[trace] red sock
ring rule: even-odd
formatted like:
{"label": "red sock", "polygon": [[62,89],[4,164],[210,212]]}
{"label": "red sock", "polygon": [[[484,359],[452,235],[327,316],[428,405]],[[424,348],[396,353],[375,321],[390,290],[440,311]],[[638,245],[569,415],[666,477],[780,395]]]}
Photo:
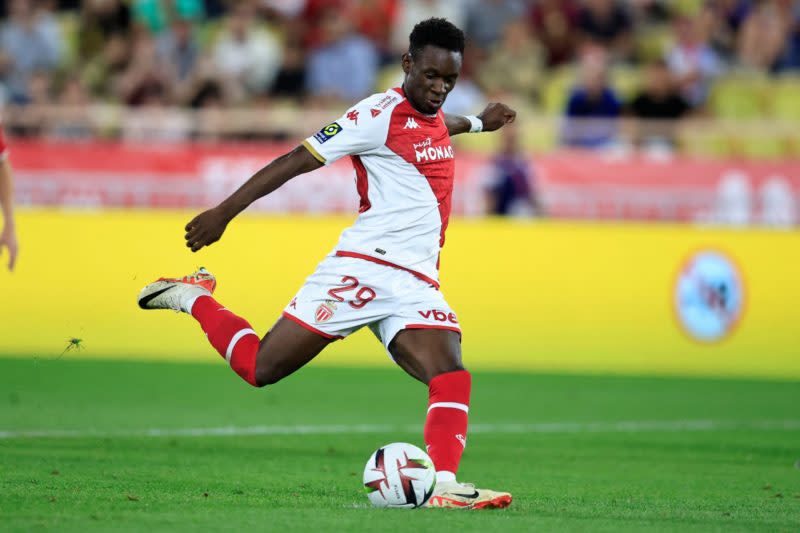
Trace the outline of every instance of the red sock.
{"label": "red sock", "polygon": [[441,374],[432,379],[429,384],[429,404],[427,417],[424,429],[424,438],[429,456],[433,461],[437,473],[446,472],[456,474],[466,442],[469,403],[471,384],[471,375],[466,369]]}
{"label": "red sock", "polygon": [[255,379],[256,363],[256,358],[259,347],[259,338],[248,322],[244,319],[227,310],[210,296],[199,296],[193,304],[191,311],[192,316],[198,321],[213,347],[228,361],[231,367],[240,377],[253,386],[258,386]]}

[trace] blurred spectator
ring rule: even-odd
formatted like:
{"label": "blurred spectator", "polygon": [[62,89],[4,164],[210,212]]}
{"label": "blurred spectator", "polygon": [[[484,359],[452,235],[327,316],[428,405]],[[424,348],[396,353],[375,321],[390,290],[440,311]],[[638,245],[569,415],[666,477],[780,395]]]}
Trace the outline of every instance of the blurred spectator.
{"label": "blurred spectator", "polygon": [[202,0],[131,0],[131,6],[135,20],[155,34],[159,34],[169,27],[171,16],[181,19],[200,19],[204,14],[204,4]]}
{"label": "blurred spectator", "polygon": [[47,43],[48,49],[55,50],[59,59],[63,58],[65,50],[65,39],[61,28],[60,23],[55,14],[55,0],[40,0],[34,3],[36,24],[40,30],[42,35]]}
{"label": "blurred spectator", "polygon": [[791,16],[791,23],[786,44],[776,66],[776,71],[781,71],[793,69],[800,70],[800,3],[796,3],[792,9]]}
{"label": "blurred spectator", "polygon": [[457,26],[463,28],[465,20],[465,0],[403,0],[400,4],[396,22],[391,31],[391,47],[395,54],[398,55],[406,52],[409,44],[409,36],[414,26],[422,20],[432,17],[445,18]]}
{"label": "blurred spectator", "polygon": [[[307,4],[307,0],[260,0],[259,4],[261,8],[269,13],[273,13],[281,18],[287,19],[291,19],[302,16],[302,14]],[[209,4],[207,0],[205,4]],[[207,12],[208,10],[208,6],[206,6]]]}
{"label": "blurred spectator", "polygon": [[383,62],[388,62],[395,58],[391,48],[391,34],[399,9],[398,0],[351,0],[351,5],[348,11],[353,22],[353,27],[357,32],[371,40],[379,52]]}
{"label": "blurred spectator", "polygon": [[209,107],[220,108],[230,103],[241,96],[239,84],[233,79],[221,76],[214,63],[210,58],[201,57],[192,73],[191,78],[185,83],[180,85],[180,92],[176,95],[179,101],[195,109]]}
{"label": "blurred spectator", "polygon": [[88,117],[87,108],[89,101],[89,96],[80,79],[73,76],[66,80],[58,100],[59,106],[57,116],[49,130],[49,135],[64,139],[89,139],[96,133]]}
{"label": "blurred spectator", "polygon": [[545,48],[545,62],[548,68],[556,67],[569,62],[573,59],[577,38],[578,8],[574,0],[539,0],[534,2],[530,14],[530,19],[536,36]]}
{"label": "blurred spectator", "polygon": [[303,97],[305,90],[305,58],[304,51],[300,43],[290,39],[285,45],[282,63],[271,89],[271,95],[278,97]]}
{"label": "blurred spectator", "polygon": [[38,15],[33,8],[31,0],[12,0],[9,7],[10,16],[0,31],[0,75],[14,101],[26,100],[29,79],[34,71],[51,71],[55,69],[60,59],[59,39],[54,39],[51,20]]}
{"label": "blurred spectator", "polygon": [[446,113],[459,114],[466,115],[479,113],[486,104],[486,97],[472,76],[471,69],[467,61],[462,71],[455,86],[448,96],[441,109]]}
{"label": "blurred spectator", "polygon": [[676,120],[686,115],[690,108],[688,104],[676,89],[665,61],[659,60],[647,66],[645,72],[645,78],[643,86],[629,104],[628,111],[632,116],[643,120],[635,125],[634,142],[645,147],[658,146],[674,147],[675,143],[675,132]]}
{"label": "blurred spectator", "polygon": [[635,32],[637,26],[641,26],[645,28],[649,26],[662,24],[670,20],[672,0],[634,0],[626,2],[628,6]]}
{"label": "blurred spectator", "polygon": [[580,85],[572,89],[565,109],[566,119],[562,133],[562,142],[568,146],[590,148],[605,147],[616,141],[617,127],[617,120],[620,115],[622,107],[618,96],[608,83],[606,59],[601,52],[594,50],[586,53],[581,63]]}
{"label": "blurred spectator", "polygon": [[692,107],[701,107],[706,101],[713,78],[721,74],[723,67],[718,57],[708,43],[701,26],[701,20],[697,18],[680,17],[675,23],[675,31],[676,43],[667,56],[667,61],[671,71],[675,75],[680,89],[684,97]]}
{"label": "blurred spectator", "polygon": [[322,15],[320,46],[311,52],[307,64],[306,86],[308,93],[320,101],[336,100],[349,102],[363,98],[374,90],[378,65],[378,54],[373,43],[361,35],[352,32],[352,28],[345,12],[329,8]]}
{"label": "blurred spectator", "polygon": [[578,26],[585,40],[601,45],[610,50],[616,59],[629,59],[631,55],[632,43],[631,33],[632,27],[631,18],[626,8],[616,0],[584,0],[578,16]]}
{"label": "blurred spectator", "polygon": [[168,65],[161,61],[157,53],[155,40],[150,33],[143,29],[138,31],[135,37],[131,59],[124,72],[120,75],[115,89],[121,100],[132,106],[143,105],[146,100],[152,99],[155,94],[166,100],[170,100],[169,92],[174,88],[174,72]]}
{"label": "blurred spectator", "polygon": [[528,27],[523,20],[516,20],[506,25],[502,38],[492,49],[487,60],[480,68],[479,74],[481,85],[490,95],[511,93],[524,97],[531,102],[537,99],[542,66],[542,47],[532,39]]}
{"label": "blurred spectator", "polygon": [[281,45],[271,32],[254,27],[254,9],[250,2],[239,2],[227,18],[225,30],[216,43],[213,52],[217,68],[226,76],[233,78],[250,94],[261,94],[269,88],[277,73],[281,60]]}
{"label": "blurred spectator", "polygon": [[721,59],[729,63],[734,61],[737,48],[737,36],[742,23],[749,13],[751,0],[712,0],[706,3],[704,15],[708,22],[709,28],[709,43]]}
{"label": "blurred spectator", "polygon": [[159,57],[162,62],[171,66],[176,76],[178,81],[185,81],[190,77],[195,67],[201,52],[194,31],[193,23],[188,19],[180,17],[173,20],[170,31],[165,31],[158,37],[156,45]]}
{"label": "blurred spectator", "polygon": [[486,192],[487,214],[511,216],[532,216],[537,214],[538,209],[532,177],[531,168],[518,142],[518,127],[513,124],[505,127],[500,131],[501,141],[501,149],[492,162],[492,167],[484,186]]}
{"label": "blurred spectator", "polygon": [[130,46],[125,35],[118,33],[110,34],[104,44],[101,52],[93,57],[84,67],[82,76],[83,80],[91,94],[96,98],[103,100],[110,99],[114,94],[114,84],[118,78],[126,69],[130,60]]}
{"label": "blurred spectator", "polygon": [[82,4],[80,13],[79,30],[77,34],[79,57],[84,61],[91,60],[107,48],[108,40],[117,37],[126,36],[130,23],[130,12],[128,6],[120,0],[85,0]]}
{"label": "blurred spectator", "polygon": [[[775,0],[761,0],[751,11],[743,22],[738,41],[738,54],[741,65],[754,70],[766,72],[776,66],[778,59],[788,40],[793,20],[792,15],[792,5],[779,2]],[[784,8],[788,6],[788,11]]]}
{"label": "blurred spectator", "polygon": [[23,99],[17,101],[25,106],[17,108],[14,123],[10,130],[15,134],[21,136],[40,136],[46,131],[47,123],[46,107],[53,102],[54,96],[50,73],[46,71],[35,71],[28,76]]}
{"label": "blurred spectator", "polygon": [[465,31],[468,36],[468,44],[475,46],[482,50],[486,50],[499,40],[506,24],[516,19],[522,18],[525,13],[525,3],[521,0],[474,0],[468,4]]}

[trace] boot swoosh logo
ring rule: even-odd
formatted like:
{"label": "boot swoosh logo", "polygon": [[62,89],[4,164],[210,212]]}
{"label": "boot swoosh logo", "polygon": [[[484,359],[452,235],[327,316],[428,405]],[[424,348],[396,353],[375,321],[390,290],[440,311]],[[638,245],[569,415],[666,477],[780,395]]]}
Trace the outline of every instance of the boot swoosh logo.
{"label": "boot swoosh logo", "polygon": [[164,288],[154,292],[142,298],[139,302],[139,306],[143,309],[148,309],[147,304],[156,297],[169,290],[173,287],[171,286]]}
{"label": "boot swoosh logo", "polygon": [[454,496],[457,496],[467,498],[476,498],[480,495],[479,494],[477,490],[470,494],[461,494],[453,493]]}

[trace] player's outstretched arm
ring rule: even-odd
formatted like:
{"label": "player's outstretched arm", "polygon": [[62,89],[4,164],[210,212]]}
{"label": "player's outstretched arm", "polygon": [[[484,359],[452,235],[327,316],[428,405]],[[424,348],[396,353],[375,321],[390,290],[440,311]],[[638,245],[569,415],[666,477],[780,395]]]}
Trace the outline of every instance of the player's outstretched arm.
{"label": "player's outstretched arm", "polygon": [[202,213],[189,222],[185,227],[187,246],[194,252],[219,240],[230,221],[253,202],[258,199],[269,194],[294,177],[311,171],[323,166],[302,144],[290,152],[279,157],[257,172],[234,193],[217,206]]}
{"label": "player's outstretched arm", "polygon": [[[477,117],[482,123],[482,127],[479,131],[489,132],[498,130],[506,124],[514,122],[517,113],[507,105],[500,103],[489,103],[487,106]],[[471,132],[473,123],[468,117],[460,115],[445,114],[445,122],[450,136]]]}
{"label": "player's outstretched arm", "polygon": [[2,211],[3,222],[2,229],[0,233],[0,254],[5,247],[9,252],[8,269],[13,271],[18,251],[18,246],[15,229],[12,198],[13,194],[12,173],[10,164],[7,158],[2,158],[0,161],[0,211]]}

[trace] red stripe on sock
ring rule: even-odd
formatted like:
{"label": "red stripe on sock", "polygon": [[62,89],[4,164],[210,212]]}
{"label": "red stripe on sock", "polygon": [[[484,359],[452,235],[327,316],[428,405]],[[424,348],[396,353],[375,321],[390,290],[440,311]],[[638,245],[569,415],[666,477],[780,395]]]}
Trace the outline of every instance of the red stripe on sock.
{"label": "red stripe on sock", "polygon": [[[428,453],[432,460],[437,471],[457,472],[461,457],[466,444],[466,440],[468,421],[467,413],[460,409],[443,407],[435,407],[428,412],[424,429],[424,438]],[[435,403],[446,402],[458,403],[469,406],[471,386],[471,375],[467,370],[462,370],[438,375],[429,382],[429,406]]]}

